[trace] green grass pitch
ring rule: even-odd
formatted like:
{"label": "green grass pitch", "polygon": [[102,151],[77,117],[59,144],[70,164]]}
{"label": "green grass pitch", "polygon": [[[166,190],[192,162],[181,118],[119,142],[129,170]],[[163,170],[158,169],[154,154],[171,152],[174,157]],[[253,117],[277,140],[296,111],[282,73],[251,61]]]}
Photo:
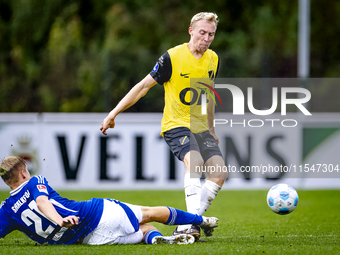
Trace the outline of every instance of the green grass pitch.
{"label": "green grass pitch", "polygon": [[[142,254],[146,255],[153,254],[273,254],[340,254],[340,190],[308,191],[298,191],[300,200],[298,206],[294,212],[288,215],[282,216],[273,213],[266,204],[266,197],[267,191],[263,190],[249,191],[234,191],[222,190],[206,214],[208,216],[215,216],[220,219],[219,226],[212,237],[206,238],[207,243],[195,243],[191,245],[162,245],[154,246],[141,244],[135,245],[93,246],[84,245],[54,246],[37,245],[18,231],[14,232],[0,240],[0,254],[59,254]],[[153,206],[164,205],[171,206],[181,209],[185,209],[184,192],[180,191],[64,191],[59,194],[75,200],[85,200],[95,197],[108,197],[135,204]],[[153,223],[163,234],[170,235],[175,227],[167,226],[157,223]],[[4,200],[10,193],[2,191],[0,195],[0,200]]]}

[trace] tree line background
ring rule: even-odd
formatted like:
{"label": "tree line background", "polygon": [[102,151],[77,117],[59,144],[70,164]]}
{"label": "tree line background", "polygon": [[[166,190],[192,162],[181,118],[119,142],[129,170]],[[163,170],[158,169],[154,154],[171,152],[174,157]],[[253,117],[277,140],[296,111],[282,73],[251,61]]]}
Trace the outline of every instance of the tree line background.
{"label": "tree line background", "polygon": [[[298,0],[281,1],[263,0],[216,0],[207,2],[194,0],[155,1],[151,0],[44,0],[0,0],[0,112],[105,112],[111,110],[134,85],[151,71],[157,59],[168,49],[182,43],[189,41],[188,27],[192,16],[200,11],[209,11],[217,13],[220,19],[215,39],[210,47],[219,55],[221,61],[219,77],[253,77],[297,77],[298,11]],[[340,18],[340,1],[331,1],[311,0],[311,77],[339,77],[340,65]],[[157,112],[163,109],[163,88],[155,85],[144,98],[128,110],[136,112]],[[326,86],[318,89],[318,94],[325,96],[329,94],[336,96],[340,91]]]}

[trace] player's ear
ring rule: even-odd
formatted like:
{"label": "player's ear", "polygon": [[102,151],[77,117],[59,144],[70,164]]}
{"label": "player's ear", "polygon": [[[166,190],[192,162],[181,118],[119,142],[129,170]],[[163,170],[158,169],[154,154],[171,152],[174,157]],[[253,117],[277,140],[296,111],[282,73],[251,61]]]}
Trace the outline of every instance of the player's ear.
{"label": "player's ear", "polygon": [[188,27],[190,28],[188,30],[190,35],[192,36],[192,31],[193,31],[192,27]]}
{"label": "player's ear", "polygon": [[22,178],[25,178],[25,173],[24,175],[25,169],[23,168],[21,168],[19,172],[19,176]]}
{"label": "player's ear", "polygon": [[19,173],[24,180],[26,177],[26,171],[28,171],[26,167],[22,167],[24,168],[21,168],[20,173]]}

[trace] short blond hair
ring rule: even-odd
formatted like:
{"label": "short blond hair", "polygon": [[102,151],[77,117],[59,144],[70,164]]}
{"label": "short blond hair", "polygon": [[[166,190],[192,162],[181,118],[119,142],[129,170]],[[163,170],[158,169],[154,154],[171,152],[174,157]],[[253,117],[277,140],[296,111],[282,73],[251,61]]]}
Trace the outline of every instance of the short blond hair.
{"label": "short blond hair", "polygon": [[0,164],[0,173],[1,177],[6,184],[10,184],[15,183],[18,179],[18,174],[17,174],[23,167],[25,170],[26,165],[26,161],[22,158],[17,156],[11,156],[4,159],[3,160]]}
{"label": "short blond hair", "polygon": [[204,20],[210,23],[214,23],[217,27],[218,22],[218,18],[217,14],[210,12],[200,12],[193,16],[191,20],[190,27],[193,27],[197,21]]}

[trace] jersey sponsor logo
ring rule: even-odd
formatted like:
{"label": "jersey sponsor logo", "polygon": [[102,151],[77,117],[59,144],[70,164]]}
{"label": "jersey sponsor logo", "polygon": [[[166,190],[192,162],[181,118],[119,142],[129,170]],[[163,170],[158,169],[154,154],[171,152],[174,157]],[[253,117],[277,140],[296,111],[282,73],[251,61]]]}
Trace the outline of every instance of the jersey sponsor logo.
{"label": "jersey sponsor logo", "polygon": [[[184,88],[179,94],[179,98],[182,104],[189,106],[190,105],[194,105],[196,102],[198,106],[199,104],[200,106],[202,94],[206,94],[207,93],[205,89],[200,88],[199,87],[200,91],[197,91],[196,89],[189,87],[188,88]],[[188,93],[190,94],[190,98],[188,97]]]}
{"label": "jersey sponsor logo", "polygon": [[157,72],[159,67],[159,63],[157,62],[154,67],[152,71],[153,72]]}
{"label": "jersey sponsor logo", "polygon": [[[218,98],[221,105],[222,107],[222,102],[220,97],[216,90],[211,86],[210,86],[207,84],[200,82],[197,83],[200,84],[210,89],[217,97]],[[204,88],[199,88],[202,90],[211,96],[211,97],[214,101],[214,102],[217,107],[217,103],[214,97],[210,92],[209,90]]]}
{"label": "jersey sponsor logo", "polygon": [[[198,87],[199,90],[193,89],[195,88],[187,87],[189,88],[184,88],[179,94],[179,100],[180,100],[182,104],[189,106],[194,104],[201,105],[202,100],[202,96],[203,94],[207,94],[211,96],[211,97],[215,103],[216,106],[216,101],[214,97],[210,91],[206,88]],[[219,95],[216,96],[219,97]],[[190,98],[189,96],[190,94]]]}
{"label": "jersey sponsor logo", "polygon": [[39,191],[39,192],[43,192],[47,194],[48,194],[48,193],[47,189],[45,185],[37,185],[37,187]]}
{"label": "jersey sponsor logo", "polygon": [[185,78],[189,78],[189,76],[187,76],[191,73],[184,73],[184,75],[181,71],[180,76],[181,76]]}

